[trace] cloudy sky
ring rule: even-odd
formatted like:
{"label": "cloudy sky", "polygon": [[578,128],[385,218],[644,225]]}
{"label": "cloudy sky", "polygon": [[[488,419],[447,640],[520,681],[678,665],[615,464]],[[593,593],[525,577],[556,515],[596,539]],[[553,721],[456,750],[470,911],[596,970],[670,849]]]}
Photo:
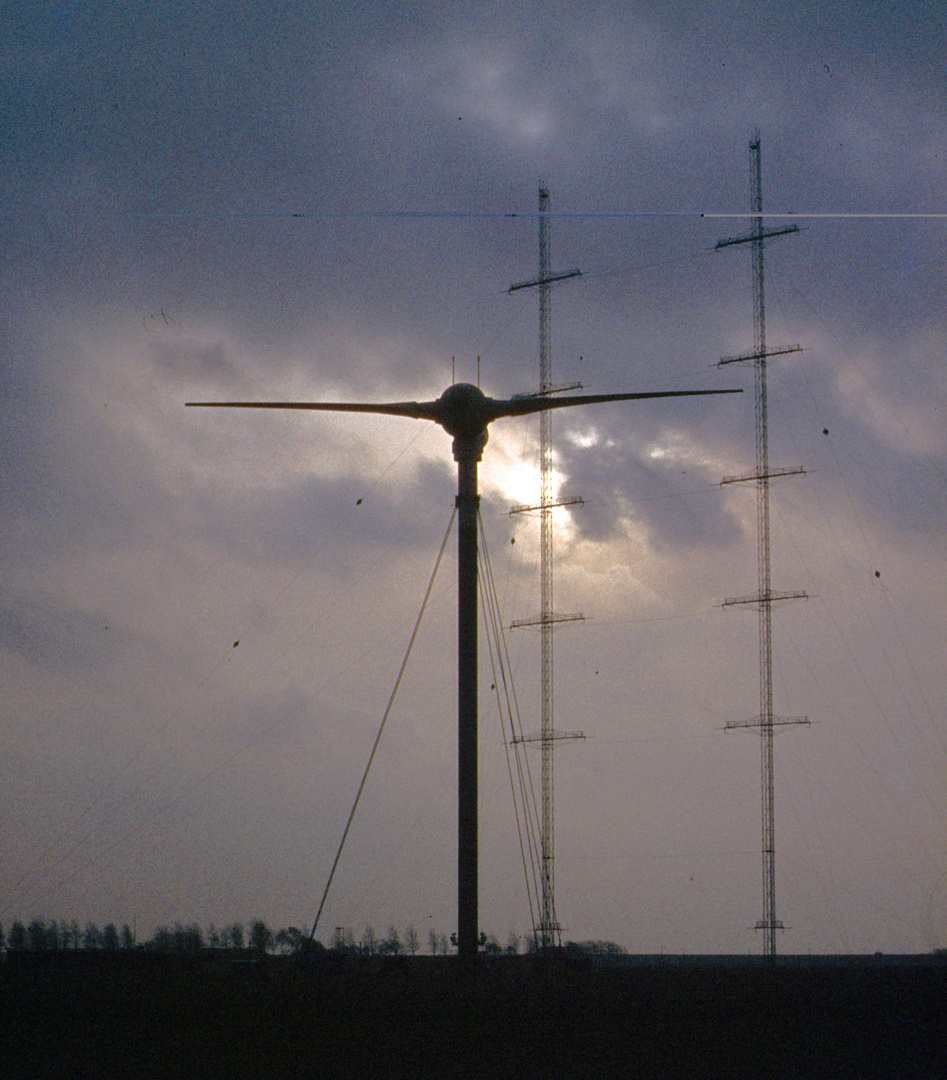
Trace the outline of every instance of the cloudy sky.
{"label": "cloudy sky", "polygon": [[[585,504],[556,514],[555,610],[586,617],[556,632],[556,728],[586,734],[556,751],[556,903],[565,938],[608,938],[633,951],[742,952],[761,950],[760,737],[723,726],[759,715],[756,613],[721,603],[757,590],[754,490],[719,481],[754,469],[753,371],[715,362],[754,346],[749,250],[713,251],[716,240],[746,232],[750,207],[748,139],[760,127],[766,210],[815,215],[766,248],[768,343],[805,349],[770,366],[771,460],[807,472],[772,489],[773,587],[810,597],[779,608],[774,621],[776,713],[813,721],[779,732],[776,749],[777,902],[782,952],[924,951],[947,944],[947,723],[945,719],[945,218],[944,10],[938,2],[797,2],[327,5],[180,1],[154,4],[10,2],[0,17],[3,158],[0,322],[0,924],[35,917],[136,923],[140,934],[173,922],[311,924],[452,511],[454,480],[449,438],[432,424],[393,418],[184,410],[188,399],[432,399],[457,377],[500,397],[538,385],[538,304],[535,290],[507,291],[537,273],[537,186],[542,177],[552,193],[551,268],[584,271],[552,292],[553,379],[597,393],[743,386],[743,396],[605,406],[555,414],[557,491]],[[455,930],[454,556],[450,545],[322,918],[323,941],[335,926]],[[536,418],[496,423],[481,469],[484,528],[505,625],[538,612],[538,523],[509,507],[538,500]],[[500,721],[486,692],[481,706],[481,926],[499,939],[531,929]],[[524,730],[538,728],[538,636],[520,628],[507,637]]]}

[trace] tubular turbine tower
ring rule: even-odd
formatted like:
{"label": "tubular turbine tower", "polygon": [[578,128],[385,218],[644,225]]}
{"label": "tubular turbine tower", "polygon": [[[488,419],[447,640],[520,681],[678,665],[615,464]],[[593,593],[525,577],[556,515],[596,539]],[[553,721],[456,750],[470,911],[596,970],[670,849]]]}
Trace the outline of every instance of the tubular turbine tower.
{"label": "tubular turbine tower", "polygon": [[189,406],[226,408],[331,411],[380,414],[430,420],[442,426],[453,439],[453,454],[458,467],[458,492],[456,498],[458,518],[458,874],[458,956],[463,961],[475,960],[479,944],[478,883],[478,628],[478,556],[477,523],[479,509],[478,465],[488,438],[488,425],[499,418],[589,404],[617,401],[738,393],[742,390],[706,390],[627,393],[550,398],[539,395],[525,395],[503,400],[490,398],[474,385],[461,383],[450,386],[437,400],[421,402],[371,403],[329,403],[297,401],[187,402]]}

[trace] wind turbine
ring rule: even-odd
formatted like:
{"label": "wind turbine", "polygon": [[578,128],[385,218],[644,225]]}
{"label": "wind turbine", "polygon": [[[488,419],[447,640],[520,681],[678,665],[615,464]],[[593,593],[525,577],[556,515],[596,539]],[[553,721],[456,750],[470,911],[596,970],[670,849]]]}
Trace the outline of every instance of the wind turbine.
{"label": "wind turbine", "polygon": [[524,415],[547,410],[616,401],[742,393],[727,389],[561,396],[519,395],[505,400],[492,398],[470,383],[453,384],[435,401],[382,403],[333,403],[285,401],[186,402],[188,406],[231,408],[355,412],[400,416],[434,421],[453,437],[453,453],[458,469],[458,669],[458,954],[462,958],[476,958],[479,941],[478,890],[478,759],[477,730],[478,708],[477,657],[478,567],[477,519],[479,506],[478,468],[492,422],[503,417]]}

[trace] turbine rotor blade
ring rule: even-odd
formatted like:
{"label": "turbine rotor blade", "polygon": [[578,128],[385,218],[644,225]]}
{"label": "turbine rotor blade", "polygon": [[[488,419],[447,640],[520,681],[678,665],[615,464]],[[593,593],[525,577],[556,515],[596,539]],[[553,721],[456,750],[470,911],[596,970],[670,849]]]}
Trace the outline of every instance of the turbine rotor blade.
{"label": "turbine rotor blade", "polygon": [[495,419],[502,416],[523,415],[536,412],[581,405],[619,401],[743,393],[742,389],[713,389],[711,390],[700,390],[622,393],[594,395],[579,395],[561,398],[539,397],[525,397],[511,399],[505,402],[496,402]]}
{"label": "turbine rotor blade", "polygon": [[470,439],[479,437],[493,421],[503,417],[529,414],[542,411],[591,404],[623,401],[743,393],[740,389],[664,391],[585,395],[556,398],[536,395],[505,399],[493,399],[471,384],[453,384],[437,401],[377,403],[277,401],[186,402],[186,406],[201,407],[292,410],[381,414],[435,421],[455,438]]}
{"label": "turbine rotor blade", "polygon": [[297,401],[231,401],[229,402],[185,402],[186,407],[201,407],[324,411],[370,413],[408,417],[416,419],[436,419],[433,409],[434,402],[361,403],[341,402],[332,403]]}

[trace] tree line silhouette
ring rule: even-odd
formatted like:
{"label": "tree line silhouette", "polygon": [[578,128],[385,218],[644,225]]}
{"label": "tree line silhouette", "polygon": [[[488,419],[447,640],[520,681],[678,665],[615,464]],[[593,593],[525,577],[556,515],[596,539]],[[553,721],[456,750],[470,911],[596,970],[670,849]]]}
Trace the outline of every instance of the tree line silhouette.
{"label": "tree line silhouette", "polygon": [[[0,954],[14,952],[44,953],[82,951],[118,952],[136,950],[164,954],[228,953],[261,957],[268,955],[298,955],[313,951],[327,951],[322,943],[311,939],[308,933],[292,926],[273,931],[264,920],[203,928],[195,923],[158,926],[149,938],[139,941],[135,929],[127,923],[120,927],[110,922],[101,927],[91,921],[82,926],[77,921],[34,919],[27,923],[15,920],[6,931],[0,924]],[[334,931],[328,949],[341,954],[368,957],[416,955],[425,951],[432,956],[448,956],[455,952],[455,939],[433,929],[428,930],[424,948],[416,926],[410,925],[402,931],[392,923],[383,937],[369,924],[357,939],[351,928],[337,927]],[[495,956],[537,952],[540,944],[534,934],[520,936],[512,931],[503,946],[493,935],[481,934],[480,947],[483,954]],[[619,954],[625,951],[613,943],[595,941],[569,946],[588,954]]]}
{"label": "tree line silhouette", "polygon": [[[91,921],[81,926],[77,921],[34,919],[26,923],[16,919],[6,931],[0,924],[0,951],[52,952],[57,951],[114,951],[138,949],[157,952],[194,954],[207,951],[249,952],[260,956],[298,954],[311,949],[325,949],[320,942],[312,941],[307,933],[293,926],[273,931],[263,920],[204,928],[195,923],[159,926],[149,938],[139,941],[135,930],[127,923],[120,927],[111,922],[101,927]],[[383,937],[369,925],[357,941],[351,929],[339,927],[334,932],[330,948],[343,953],[370,956],[416,954],[422,950],[418,930],[411,925],[402,932],[392,924]],[[431,930],[428,935],[428,950],[433,955],[450,953],[454,950],[447,936]],[[512,935],[505,952],[518,952],[519,939]],[[489,940],[490,951],[503,952],[493,938]]]}
{"label": "tree line silhouette", "polygon": [[111,922],[101,927],[90,921],[84,927],[75,921],[48,921],[38,918],[26,924],[18,920],[14,921],[6,932],[0,924],[0,951],[25,951],[40,952],[84,950],[91,951],[114,951],[138,949],[170,953],[195,953],[210,950],[248,951],[262,955],[269,953],[293,953],[301,951],[309,944],[308,935],[294,926],[274,931],[262,920],[254,920],[246,927],[241,923],[203,929],[196,923],[159,926],[149,938],[139,941],[135,930],[126,923],[120,928]]}

